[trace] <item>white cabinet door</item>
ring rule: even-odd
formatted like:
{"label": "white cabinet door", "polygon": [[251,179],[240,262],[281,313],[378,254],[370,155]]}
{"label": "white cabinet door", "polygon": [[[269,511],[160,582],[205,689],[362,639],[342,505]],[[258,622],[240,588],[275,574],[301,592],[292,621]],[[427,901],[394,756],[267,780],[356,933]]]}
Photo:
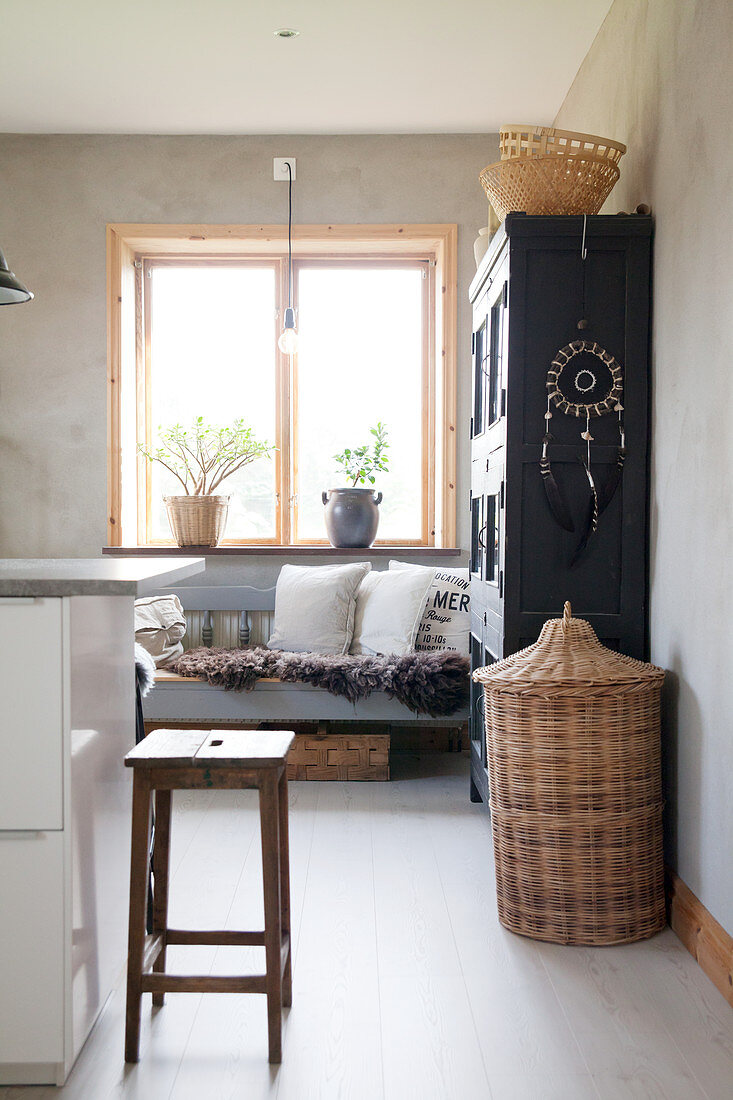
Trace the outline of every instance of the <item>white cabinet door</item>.
{"label": "white cabinet door", "polygon": [[4,762],[0,774],[0,830],[54,830],[63,828],[62,792],[63,719],[62,714],[62,602],[60,598],[13,599],[3,597],[0,601],[0,748]]}
{"label": "white cabinet door", "polygon": [[64,1056],[64,917],[63,832],[29,833],[24,837],[7,832],[0,836],[0,1072],[4,1063],[61,1063]]}

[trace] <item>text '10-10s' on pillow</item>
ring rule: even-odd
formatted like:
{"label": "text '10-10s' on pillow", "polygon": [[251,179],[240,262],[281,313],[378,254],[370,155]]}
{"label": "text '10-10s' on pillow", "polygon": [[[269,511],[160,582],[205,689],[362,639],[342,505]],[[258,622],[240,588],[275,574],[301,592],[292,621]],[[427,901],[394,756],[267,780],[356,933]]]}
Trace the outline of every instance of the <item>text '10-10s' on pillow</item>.
{"label": "text '10-10s' on pillow", "polygon": [[270,649],[293,652],[311,652],[325,654],[348,654],[353,634],[357,590],[372,566],[367,562],[341,565],[306,567],[283,565],[277,580],[273,632],[267,644]]}
{"label": "text '10-10s' on pillow", "polygon": [[421,569],[426,573],[432,574],[432,582],[428,591],[420,623],[416,635],[414,648],[418,651],[453,650],[465,656],[469,656],[470,612],[470,585],[468,568],[450,568],[444,569],[410,565],[390,559],[389,570]]}

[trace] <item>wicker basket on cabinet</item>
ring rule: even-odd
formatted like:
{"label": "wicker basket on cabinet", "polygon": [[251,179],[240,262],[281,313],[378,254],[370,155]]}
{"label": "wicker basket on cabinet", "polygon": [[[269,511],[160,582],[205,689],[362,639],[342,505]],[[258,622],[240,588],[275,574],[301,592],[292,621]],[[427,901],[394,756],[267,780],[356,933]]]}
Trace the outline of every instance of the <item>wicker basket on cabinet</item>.
{"label": "wicker basket on cabinet", "polygon": [[600,160],[606,160],[617,165],[626,151],[626,145],[615,140],[584,133],[543,126],[520,125],[516,124],[502,127],[500,131],[500,152],[502,161],[515,159],[519,157],[533,157],[551,154],[560,155],[569,155]]}
{"label": "wicker basket on cabinet", "polygon": [[473,672],[484,691],[490,799],[500,922],[512,931],[549,942],[595,945],[629,942],[651,936],[665,925],[662,842],[662,806],[660,752],[660,698],[663,670],[603,648],[587,621],[572,618],[568,603],[563,617],[546,623],[537,642],[500,662]]}
{"label": "wicker basket on cabinet", "polygon": [[513,125],[500,128],[501,160],[487,166],[480,174],[479,179],[500,220],[512,210],[535,215],[570,214],[594,214],[599,211],[619,178],[618,162],[627,150],[623,143],[594,135],[548,127]]}

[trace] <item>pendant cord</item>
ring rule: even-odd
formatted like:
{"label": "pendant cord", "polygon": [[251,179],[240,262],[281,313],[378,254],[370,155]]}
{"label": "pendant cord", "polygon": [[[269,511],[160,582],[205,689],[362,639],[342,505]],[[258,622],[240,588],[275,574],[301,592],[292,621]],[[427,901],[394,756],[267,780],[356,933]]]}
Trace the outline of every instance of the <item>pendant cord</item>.
{"label": "pendant cord", "polygon": [[292,168],[288,160],[286,164],[288,171],[289,178],[288,201],[288,305],[292,310]]}

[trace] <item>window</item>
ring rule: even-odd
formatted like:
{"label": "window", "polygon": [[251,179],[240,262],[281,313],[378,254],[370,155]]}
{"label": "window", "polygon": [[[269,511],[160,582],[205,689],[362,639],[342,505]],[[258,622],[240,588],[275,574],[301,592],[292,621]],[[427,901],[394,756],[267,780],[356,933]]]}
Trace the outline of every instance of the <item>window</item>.
{"label": "window", "polygon": [[[188,424],[197,415],[209,422],[222,425],[241,415],[259,439],[276,440],[276,333],[275,328],[277,268],[271,264],[216,261],[199,262],[152,259],[142,265],[146,327],[144,377],[145,403],[139,410],[137,439],[150,447],[158,425]],[[240,541],[276,540],[276,463],[270,458],[262,458],[234,474],[220,489],[230,495],[227,538]],[[145,542],[163,542],[171,538],[162,495],[182,492],[174,476],[157,463],[144,463],[145,507],[139,518],[139,532]]]}
{"label": "window", "polygon": [[321,492],[344,483],[332,456],[369,439],[369,429],[380,420],[388,426],[390,468],[376,486],[383,494],[378,542],[394,545],[454,545],[455,534],[455,226],[299,227],[296,231],[292,286],[300,336],[298,354],[290,359],[276,348],[287,294],[287,244],[283,227],[207,227],[109,226],[109,545],[172,545],[162,496],[182,491],[173,474],[139,455],[139,446],[155,446],[158,426],[191,422],[196,415],[219,425],[241,416],[259,438],[273,442],[276,452],[243,468],[220,488],[231,496],[225,543],[252,545],[326,545]]}

